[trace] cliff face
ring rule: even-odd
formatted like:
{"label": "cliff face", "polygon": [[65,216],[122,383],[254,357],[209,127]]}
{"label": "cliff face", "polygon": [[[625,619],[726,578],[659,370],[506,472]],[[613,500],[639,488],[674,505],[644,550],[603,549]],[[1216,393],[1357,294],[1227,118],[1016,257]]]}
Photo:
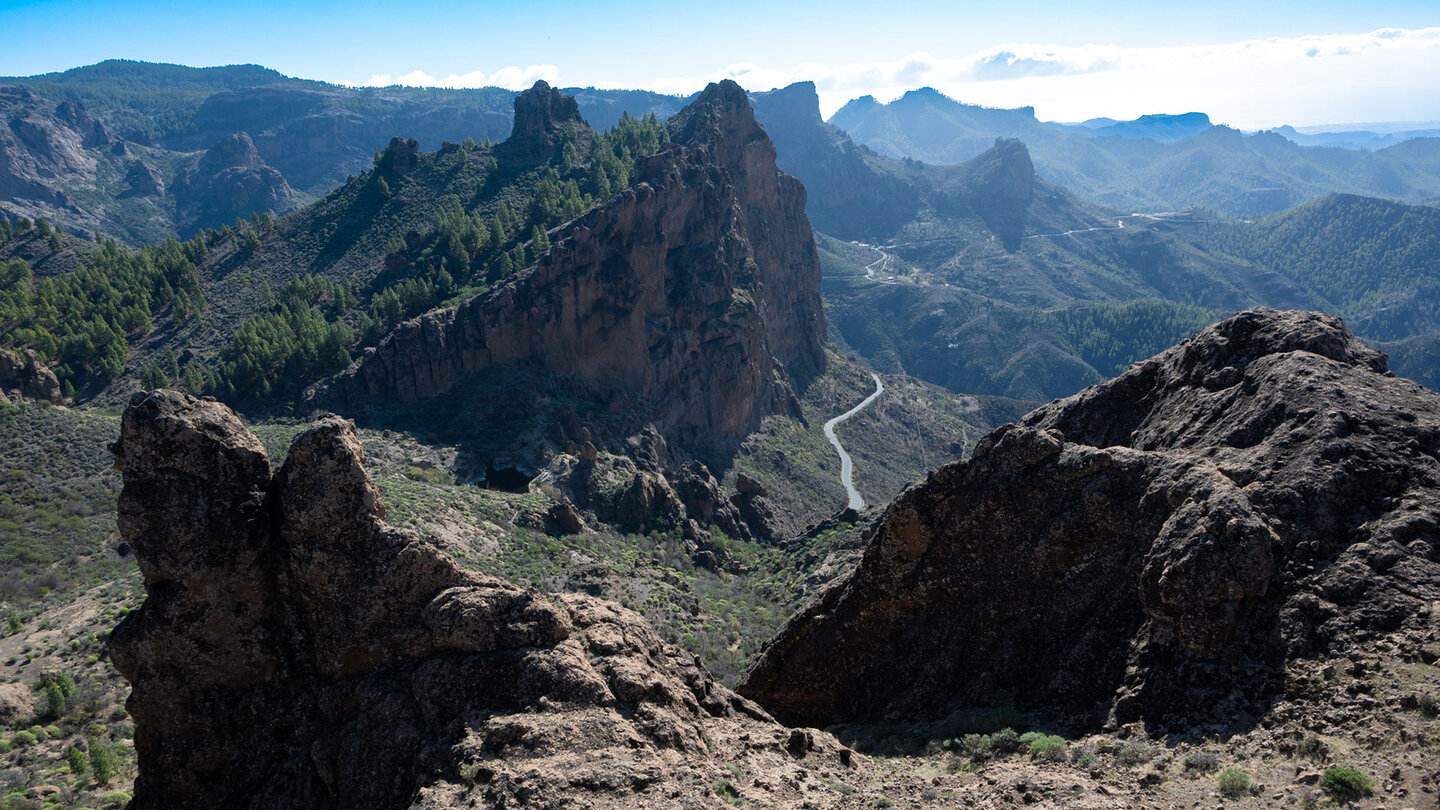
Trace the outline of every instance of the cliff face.
{"label": "cliff face", "polygon": [[871,166],[866,151],[856,145],[844,131],[822,121],[815,84],[801,81],[787,87],[751,96],[757,116],[776,145],[782,169],[803,182],[809,195],[807,212],[817,230],[845,239],[881,239],[891,237],[918,212],[921,204],[919,191],[902,179]]}
{"label": "cliff face", "polygon": [[248,134],[241,132],[221,138],[202,155],[195,170],[187,175],[176,190],[182,204],[193,218],[193,228],[212,227],[233,222],[237,218],[245,218],[256,212],[281,213],[294,206],[294,192],[279,171],[266,165]]}
{"label": "cliff face", "polygon": [[1434,517],[1440,504],[1440,397],[1386,372],[1385,357],[1361,344],[1331,315],[1258,309],[1240,313],[1105,383],[1040,409],[980,440],[972,459],[935,471],[887,508],[856,571],[793,616],[755,663],[738,689],[786,721],[820,724],[887,718],[938,718],[959,707],[1009,706],[1038,711],[1078,728],[1143,720],[1153,728],[1185,728],[1209,722],[1253,725],[1296,691],[1321,706],[1348,703],[1340,687],[1309,675],[1306,663],[1382,646],[1402,651],[1435,641],[1427,605],[1440,596],[1440,542]]}
{"label": "cliff face", "polygon": [[58,405],[65,404],[60,383],[51,369],[38,361],[33,352],[28,350],[22,355],[7,349],[0,349],[0,400],[8,401],[12,398],[17,400],[30,399],[49,402]]}
{"label": "cliff face", "polygon": [[0,112],[5,115],[6,125],[0,127],[0,199],[12,203],[16,211],[24,215],[66,207],[70,204],[64,188],[90,178],[96,167],[95,158],[87,151],[88,147],[102,145],[109,138],[104,128],[90,117],[79,104],[66,102],[57,106],[23,88],[12,85],[0,85]]}
{"label": "cliff face", "polygon": [[[113,662],[134,688],[130,699],[139,769],[132,808],[380,808],[472,806],[632,807],[666,799],[698,802],[734,761],[753,771],[776,770],[801,757],[843,768],[850,755],[825,734],[783,730],[752,704],[714,682],[696,658],[664,643],[635,615],[617,606],[579,595],[550,597],[456,567],[451,557],[413,532],[385,526],[383,504],[365,469],[352,425],[330,417],[298,436],[275,474],[260,442],[220,404],[166,391],[137,394],[124,415],[121,438],[112,448],[125,481],[119,504],[119,531],[136,553],[148,598],[112,635]],[[795,806],[800,787],[774,780],[746,791],[769,806]]]}
{"label": "cliff face", "polygon": [[[453,309],[433,312],[402,325],[351,368],[314,391],[312,403],[345,411],[429,399],[472,376],[515,363],[539,364],[550,373],[566,375],[598,391],[623,393],[640,401],[648,416],[673,438],[707,441],[743,436],[786,399],[789,376],[813,374],[823,368],[824,319],[819,300],[819,265],[805,208],[804,187],[775,169],[775,150],[751,112],[743,91],[731,81],[711,86],[669,123],[671,143],[638,164],[636,185],[551,234],[552,249],[514,279]],[[559,121],[552,112],[571,109],[553,100],[524,100],[517,100],[517,135],[534,142],[533,121]],[[529,93],[554,94],[538,86]]]}

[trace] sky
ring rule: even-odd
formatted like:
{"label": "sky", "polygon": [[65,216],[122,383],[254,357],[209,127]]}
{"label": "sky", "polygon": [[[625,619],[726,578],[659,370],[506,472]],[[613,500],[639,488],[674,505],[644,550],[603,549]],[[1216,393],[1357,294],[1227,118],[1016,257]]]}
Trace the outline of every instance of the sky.
{"label": "sky", "polygon": [[1043,120],[1076,121],[1099,116],[1126,119],[1149,113],[1207,112],[1213,120],[1246,129],[1363,122],[1440,120],[1440,1],[1270,0],[1066,2],[863,2],[789,3],[736,0],[698,4],[667,2],[336,2],[169,0],[0,0],[0,75],[35,75],[120,58],[191,65],[260,64],[291,76],[339,83],[526,87],[539,77],[557,86],[628,87],[689,95],[718,78],[733,78],[749,90],[763,90],[801,80],[815,80],[826,116],[852,98],[868,94],[886,102],[915,87],[931,86],[961,101],[1001,107],[1032,106]]}

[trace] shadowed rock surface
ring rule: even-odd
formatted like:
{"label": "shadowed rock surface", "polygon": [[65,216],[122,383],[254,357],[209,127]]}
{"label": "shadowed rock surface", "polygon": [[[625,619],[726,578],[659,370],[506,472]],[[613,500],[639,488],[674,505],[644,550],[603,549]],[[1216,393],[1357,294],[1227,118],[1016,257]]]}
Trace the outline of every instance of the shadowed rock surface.
{"label": "shadowed rock surface", "polygon": [[51,369],[38,361],[33,351],[26,350],[23,355],[7,349],[0,349],[0,399],[31,399],[59,405],[64,403],[64,398],[59,380]]}
{"label": "shadowed rock surface", "polygon": [[[327,417],[296,438],[281,469],[274,474],[262,445],[225,406],[166,390],[137,394],[124,414],[121,439],[112,448],[125,481],[119,504],[119,529],[138,559],[148,596],[111,637],[112,660],[134,688],[130,699],[139,769],[132,808],[374,808],[484,806],[577,807],[696,806],[735,761],[755,771],[792,767],[796,758],[844,770],[851,757],[828,734],[783,730],[757,707],[717,684],[694,656],[661,642],[637,615],[612,604],[577,595],[551,597],[456,567],[449,555],[411,531],[388,527],[350,422]],[[799,787],[781,780],[745,790],[768,805],[794,805]]]}
{"label": "shadowed rock surface", "polygon": [[197,227],[211,227],[247,217],[256,212],[280,213],[294,206],[294,193],[280,172],[264,163],[248,133],[240,132],[221,138],[202,155],[194,172],[184,178],[182,187],[177,189],[182,207],[191,212]]}
{"label": "shadowed rock surface", "polygon": [[[764,415],[790,406],[790,383],[823,370],[825,324],[819,296],[819,266],[800,183],[776,171],[774,147],[754,118],[742,89],[729,81],[712,85],[669,123],[671,143],[638,163],[636,185],[552,233],[552,248],[516,278],[454,308],[434,311],[397,327],[379,346],[312,394],[312,404],[349,412],[434,398],[465,380],[506,365],[535,364],[601,392],[631,396],[669,439],[698,443],[735,440],[753,430]],[[517,101],[516,135],[533,140],[574,108],[552,98],[559,94],[540,85]]]}
{"label": "shadowed rock surface", "polygon": [[[1251,729],[1282,699],[1297,699],[1308,663],[1370,649],[1379,641],[1412,650],[1435,640],[1428,607],[1440,594],[1440,546],[1435,519],[1440,498],[1440,397],[1387,371],[1385,356],[1361,344],[1332,315],[1257,309],[1234,316],[1107,382],[1037,410],[980,441],[971,459],[938,470],[900,496],[882,516],[859,568],[793,616],[754,663],[738,690],[786,721],[812,724],[943,717],[952,710],[1007,705],[1049,716],[1066,727],[1091,729],[1143,720],[1150,729],[1182,730],[1212,723]],[[1317,682],[1304,699],[1323,706],[1340,687]]]}

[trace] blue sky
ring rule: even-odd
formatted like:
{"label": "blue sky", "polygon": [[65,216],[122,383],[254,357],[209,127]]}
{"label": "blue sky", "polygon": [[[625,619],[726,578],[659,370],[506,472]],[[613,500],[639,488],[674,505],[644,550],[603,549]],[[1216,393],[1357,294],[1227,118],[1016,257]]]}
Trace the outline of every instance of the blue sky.
{"label": "blue sky", "polygon": [[818,81],[827,114],[853,96],[870,93],[884,100],[925,83],[961,99],[998,106],[1034,105],[1042,118],[1060,120],[1198,110],[1239,126],[1440,118],[1440,4],[1433,0],[1359,2],[1200,2],[886,3],[668,2],[405,3],[193,2],[54,0],[22,2],[0,1],[0,75],[31,75],[117,58],[199,65],[258,63],[294,76],[337,82],[523,86],[542,76],[558,84],[638,87],[689,93],[715,77],[732,76],[757,91],[805,77]]}

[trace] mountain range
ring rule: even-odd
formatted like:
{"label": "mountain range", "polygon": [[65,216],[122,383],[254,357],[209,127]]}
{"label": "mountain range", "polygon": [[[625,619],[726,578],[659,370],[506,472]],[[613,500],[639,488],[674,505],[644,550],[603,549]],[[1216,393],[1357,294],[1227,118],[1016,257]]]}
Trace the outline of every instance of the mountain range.
{"label": "mountain range", "polygon": [[[851,106],[855,127],[920,108],[917,121],[888,131],[936,144],[963,118],[978,149],[946,163],[887,153],[822,116],[812,83],[752,94],[727,80],[685,99],[632,92],[353,90],[291,80],[260,68],[188,69],[112,63],[6,83],[5,216],[0,217],[0,630],[0,765],[11,804],[312,808],[583,807],[1197,806],[1221,798],[1287,804],[1418,801],[1429,793],[1437,666],[1437,396],[1413,380],[1440,377],[1440,327],[1429,303],[1440,257],[1435,206],[1350,193],[1317,169],[1293,171],[1324,193],[1288,209],[1238,220],[1196,207],[1118,209],[1047,174],[1046,148],[1077,143],[1136,161],[1197,154],[1184,193],[1234,193],[1234,173],[1207,144],[1232,138],[1254,159],[1251,141],[1196,115],[1086,124],[1082,133],[1035,122],[1033,111],[981,111],[922,90],[890,105]],[[1434,179],[1423,166],[1357,151],[1390,164],[1407,189]],[[1292,148],[1290,166],[1316,166],[1337,150]]]}

